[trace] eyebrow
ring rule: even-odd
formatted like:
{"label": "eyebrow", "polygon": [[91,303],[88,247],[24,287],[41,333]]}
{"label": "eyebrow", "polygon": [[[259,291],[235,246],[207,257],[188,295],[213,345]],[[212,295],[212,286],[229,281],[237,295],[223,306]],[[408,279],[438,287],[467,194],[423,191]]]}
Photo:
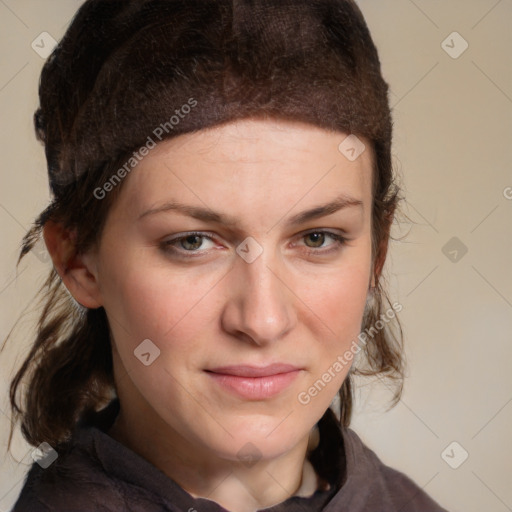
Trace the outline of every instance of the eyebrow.
{"label": "eyebrow", "polygon": [[[170,201],[142,213],[137,219],[140,220],[149,216],[164,212],[176,211],[196,219],[207,222],[213,222],[230,226],[236,226],[240,223],[237,218],[216,212],[210,209],[206,208],[183,204],[176,201]],[[341,210],[351,207],[364,208],[363,201],[346,194],[342,194],[333,200],[325,204],[317,206],[299,213],[293,216],[286,221],[286,225],[290,227],[294,226],[329,215]]]}

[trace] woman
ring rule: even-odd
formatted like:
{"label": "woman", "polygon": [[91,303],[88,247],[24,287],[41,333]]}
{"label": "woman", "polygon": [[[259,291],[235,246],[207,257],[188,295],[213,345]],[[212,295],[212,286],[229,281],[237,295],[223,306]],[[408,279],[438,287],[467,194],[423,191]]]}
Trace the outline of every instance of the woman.
{"label": "woman", "polygon": [[[399,191],[391,173],[391,117],[377,53],[359,8],[350,0],[239,1],[88,0],[79,10],[68,31],[44,67],[40,85],[40,107],[35,115],[36,133],[45,146],[53,200],[25,238],[21,258],[43,236],[54,266],[43,293],[45,302],[33,348],[11,385],[11,404],[27,441],[39,449],[13,511],[257,511],[443,511],[407,476],[384,465],[349,427],[352,407],[351,374],[382,375],[397,381],[395,400],[400,398],[402,370],[401,339],[391,328],[400,304],[384,306],[381,276]],[[16,402],[16,390],[30,369],[30,378],[22,405]],[[338,418],[329,405],[339,396]]]}

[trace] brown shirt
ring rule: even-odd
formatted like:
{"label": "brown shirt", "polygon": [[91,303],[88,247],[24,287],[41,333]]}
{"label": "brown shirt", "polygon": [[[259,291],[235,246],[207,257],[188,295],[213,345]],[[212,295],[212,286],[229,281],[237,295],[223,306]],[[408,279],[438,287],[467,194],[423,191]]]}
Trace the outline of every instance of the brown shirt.
{"label": "brown shirt", "polygon": [[[105,433],[113,423],[119,410],[119,401],[115,398],[107,408],[89,419],[80,422],[70,442],[57,448],[58,458],[45,470],[37,463],[33,464],[27,476],[19,498],[11,512],[165,512],[227,512],[224,508],[213,501],[203,498],[194,498],[154,465]],[[407,476],[383,464],[372,450],[366,447],[354,431],[340,427],[332,410],[328,409],[318,424],[320,436],[319,445],[308,457],[319,478],[329,484],[308,497],[294,496],[277,505],[264,509],[269,512],[446,512]]]}

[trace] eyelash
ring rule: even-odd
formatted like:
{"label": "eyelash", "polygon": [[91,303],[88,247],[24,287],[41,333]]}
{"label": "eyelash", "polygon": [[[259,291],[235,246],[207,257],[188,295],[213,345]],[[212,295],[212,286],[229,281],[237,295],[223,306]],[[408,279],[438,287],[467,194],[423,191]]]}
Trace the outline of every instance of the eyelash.
{"label": "eyelash", "polygon": [[[171,252],[180,257],[187,258],[194,258],[199,257],[208,251],[195,250],[189,251],[177,249],[174,245],[189,237],[195,236],[214,241],[214,238],[201,232],[189,232],[172,239],[167,240],[162,243],[162,250],[167,253]],[[311,255],[326,255],[339,250],[345,245],[348,239],[336,233],[324,230],[313,230],[304,234],[299,238],[303,238],[313,234],[322,234],[331,237],[334,241],[327,250],[320,248],[306,248],[306,254]]]}

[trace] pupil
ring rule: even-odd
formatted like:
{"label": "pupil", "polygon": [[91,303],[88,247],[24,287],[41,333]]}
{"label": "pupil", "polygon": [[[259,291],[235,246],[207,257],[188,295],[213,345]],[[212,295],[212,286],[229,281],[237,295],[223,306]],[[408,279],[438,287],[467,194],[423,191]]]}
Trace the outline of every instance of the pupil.
{"label": "pupil", "polygon": [[313,243],[313,244],[309,246],[318,247],[322,245],[324,241],[324,234],[322,233],[312,233],[306,236],[310,237],[309,238]]}
{"label": "pupil", "polygon": [[182,246],[186,249],[195,249],[199,248],[202,244],[202,239],[200,236],[196,235],[191,235],[182,240]]}

